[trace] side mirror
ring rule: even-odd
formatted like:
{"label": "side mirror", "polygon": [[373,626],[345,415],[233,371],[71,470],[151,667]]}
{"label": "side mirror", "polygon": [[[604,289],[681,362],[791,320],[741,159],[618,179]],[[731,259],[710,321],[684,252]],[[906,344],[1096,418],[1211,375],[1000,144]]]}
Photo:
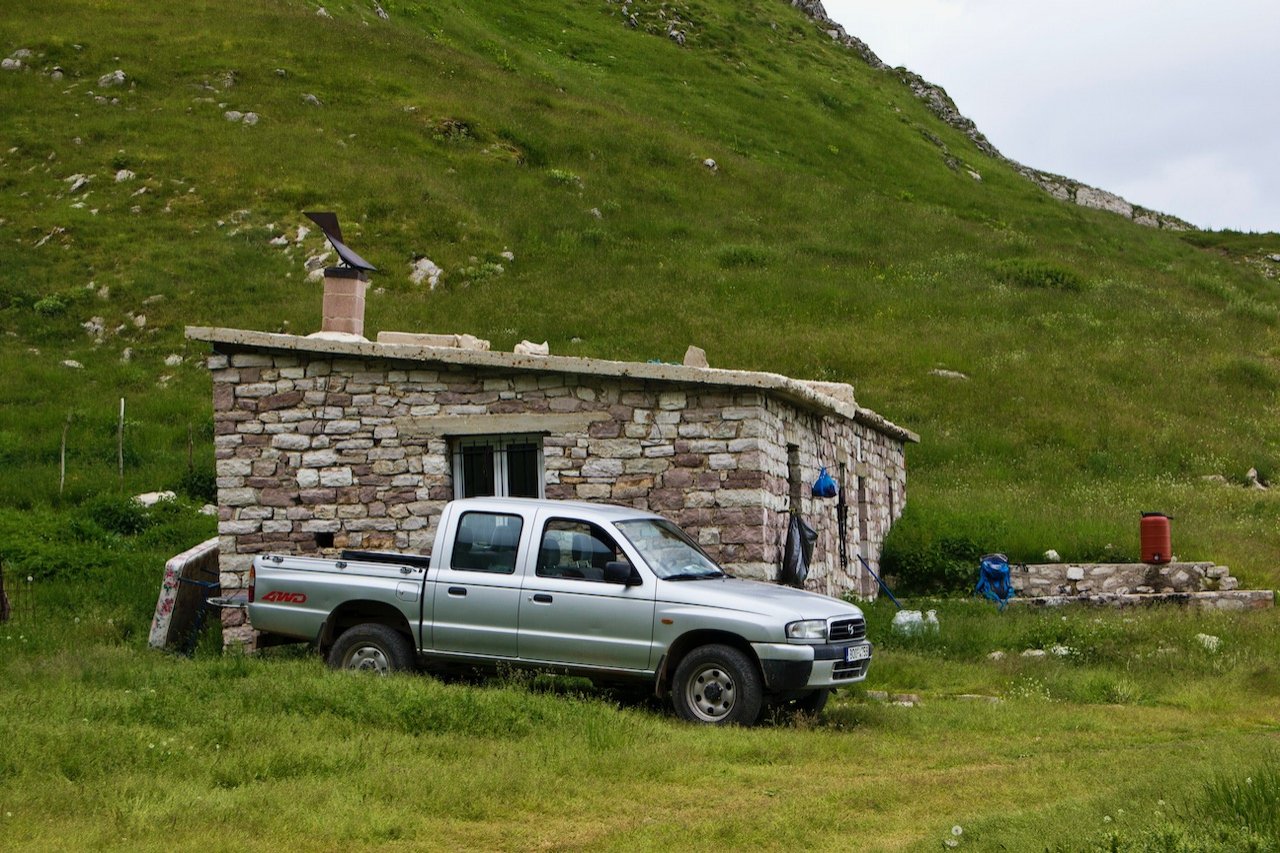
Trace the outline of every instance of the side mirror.
{"label": "side mirror", "polygon": [[610,561],[604,565],[604,582],[632,586],[641,585],[641,579],[630,563],[623,561]]}

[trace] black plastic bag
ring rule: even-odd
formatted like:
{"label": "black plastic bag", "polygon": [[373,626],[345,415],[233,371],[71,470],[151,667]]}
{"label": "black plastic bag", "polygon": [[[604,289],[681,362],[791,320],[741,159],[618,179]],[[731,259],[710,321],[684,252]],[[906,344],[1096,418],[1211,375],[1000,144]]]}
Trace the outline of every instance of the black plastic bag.
{"label": "black plastic bag", "polygon": [[797,514],[791,514],[783,557],[778,579],[780,583],[802,589],[807,576],[808,568],[812,558],[814,545],[818,534]]}

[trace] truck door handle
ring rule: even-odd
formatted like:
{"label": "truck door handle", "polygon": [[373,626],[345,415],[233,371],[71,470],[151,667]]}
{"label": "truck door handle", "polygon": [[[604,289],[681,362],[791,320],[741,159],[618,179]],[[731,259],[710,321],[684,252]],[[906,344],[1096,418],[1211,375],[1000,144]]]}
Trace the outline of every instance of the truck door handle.
{"label": "truck door handle", "polygon": [[548,594],[536,594],[531,597],[532,602],[549,604],[553,602],[553,597]]}
{"label": "truck door handle", "polygon": [[448,590],[448,594],[452,596],[464,597],[468,594],[466,588],[462,587],[450,587]]}

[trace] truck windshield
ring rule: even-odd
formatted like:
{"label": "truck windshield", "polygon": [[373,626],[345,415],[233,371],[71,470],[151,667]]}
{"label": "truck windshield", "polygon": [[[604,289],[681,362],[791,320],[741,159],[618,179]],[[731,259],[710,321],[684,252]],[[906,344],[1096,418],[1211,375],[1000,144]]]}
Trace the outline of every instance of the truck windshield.
{"label": "truck windshield", "polygon": [[639,552],[647,564],[659,578],[670,580],[688,580],[725,577],[724,573],[717,564],[698,547],[680,528],[668,521],[659,519],[642,519],[631,521],[616,522],[616,526]]}

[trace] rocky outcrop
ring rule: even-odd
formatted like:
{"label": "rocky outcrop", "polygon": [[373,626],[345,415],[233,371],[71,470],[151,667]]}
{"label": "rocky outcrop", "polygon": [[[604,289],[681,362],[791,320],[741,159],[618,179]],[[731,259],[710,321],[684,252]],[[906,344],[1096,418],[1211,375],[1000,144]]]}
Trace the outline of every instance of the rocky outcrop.
{"label": "rocky outcrop", "polygon": [[1132,204],[1119,196],[1072,179],[1028,167],[1003,155],[979,130],[973,121],[962,114],[955,103],[943,88],[904,68],[892,68],[885,63],[862,41],[846,32],[844,27],[829,17],[820,0],[790,0],[792,6],[801,10],[811,18],[833,39],[853,51],[870,66],[896,75],[942,121],[965,134],[980,151],[1011,166],[1019,173],[1059,200],[1071,202],[1080,206],[1112,212],[1145,226],[1173,230],[1193,230],[1196,226],[1177,217]]}

